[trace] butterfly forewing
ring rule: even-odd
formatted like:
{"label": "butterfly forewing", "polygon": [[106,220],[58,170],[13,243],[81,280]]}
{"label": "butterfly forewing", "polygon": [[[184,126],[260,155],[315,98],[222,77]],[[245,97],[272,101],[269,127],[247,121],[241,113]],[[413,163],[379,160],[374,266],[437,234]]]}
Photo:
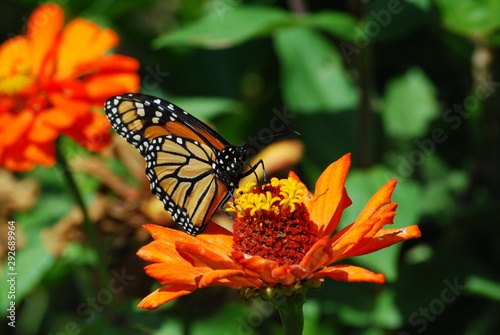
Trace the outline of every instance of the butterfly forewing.
{"label": "butterfly forewing", "polygon": [[143,139],[151,139],[164,135],[174,135],[195,140],[205,144],[215,149],[220,150],[230,144],[226,140],[211,128],[179,107],[162,99],[151,96],[140,94],[129,94],[131,95],[118,96],[108,100],[106,107],[107,114],[115,130],[137,148]]}

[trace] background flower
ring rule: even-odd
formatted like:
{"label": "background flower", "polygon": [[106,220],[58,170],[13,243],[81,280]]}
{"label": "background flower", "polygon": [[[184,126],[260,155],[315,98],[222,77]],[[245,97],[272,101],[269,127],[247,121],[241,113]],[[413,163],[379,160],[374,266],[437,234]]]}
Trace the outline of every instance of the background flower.
{"label": "background flower", "polygon": [[133,58],[116,54],[106,54],[109,50],[118,44],[119,38],[112,30],[102,28],[92,22],[78,18],[73,20],[64,27],[64,16],[61,8],[53,3],[39,6],[30,16],[27,26],[27,34],[11,38],[0,46],[0,149],[0,165],[15,171],[31,170],[35,165],[50,166],[54,164],[54,141],[61,134],[67,135],[86,148],[92,150],[101,150],[109,141],[109,124],[101,112],[103,103],[109,96],[138,90],[139,78],[136,72],[140,64]]}

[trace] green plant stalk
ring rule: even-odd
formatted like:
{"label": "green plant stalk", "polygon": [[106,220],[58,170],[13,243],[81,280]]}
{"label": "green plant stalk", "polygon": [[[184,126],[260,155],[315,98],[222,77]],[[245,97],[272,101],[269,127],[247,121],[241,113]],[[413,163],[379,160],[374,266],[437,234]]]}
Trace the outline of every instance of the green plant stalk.
{"label": "green plant stalk", "polygon": [[56,142],[56,155],[57,165],[62,171],[65,179],[68,185],[76,203],[82,212],[84,225],[92,247],[97,254],[97,265],[102,285],[107,286],[109,282],[109,276],[103,260],[104,251],[99,241],[97,232],[94,225],[90,219],[85,203],[64,155],[61,149],[61,137],[59,137]]}
{"label": "green plant stalk", "polygon": [[282,323],[284,335],[302,335],[304,326],[304,321],[303,306],[306,301],[306,297],[307,287],[304,287],[294,293],[291,297],[280,296],[279,302],[276,301],[277,299],[270,300],[274,306],[279,312]]}

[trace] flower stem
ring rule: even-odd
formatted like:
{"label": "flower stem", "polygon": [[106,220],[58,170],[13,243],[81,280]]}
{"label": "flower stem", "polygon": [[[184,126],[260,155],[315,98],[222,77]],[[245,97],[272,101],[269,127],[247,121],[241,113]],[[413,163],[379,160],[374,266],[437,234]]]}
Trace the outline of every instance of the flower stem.
{"label": "flower stem", "polygon": [[274,298],[270,301],[279,312],[283,327],[283,335],[301,335],[303,331],[304,323],[303,306],[306,301],[306,297],[307,287],[303,287],[303,288],[295,292],[291,297],[287,297],[281,294],[277,297]]}
{"label": "flower stem", "polygon": [[103,250],[99,241],[96,229],[90,218],[84,201],[81,193],[77,185],[71,170],[70,169],[66,159],[61,149],[61,137],[59,137],[56,142],[56,153],[57,165],[62,171],[65,179],[68,185],[76,203],[82,212],[84,225],[92,247],[97,254],[97,265],[102,285],[107,285],[109,282],[109,277],[103,259]]}

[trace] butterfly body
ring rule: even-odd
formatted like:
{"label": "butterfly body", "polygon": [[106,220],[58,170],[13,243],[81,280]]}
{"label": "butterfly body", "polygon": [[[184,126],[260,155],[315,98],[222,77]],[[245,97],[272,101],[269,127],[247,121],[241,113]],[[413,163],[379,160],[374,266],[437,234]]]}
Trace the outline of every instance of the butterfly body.
{"label": "butterfly body", "polygon": [[200,233],[206,226],[217,209],[231,197],[241,178],[254,171],[255,166],[247,173],[243,172],[246,159],[246,147],[232,145],[214,130],[185,111],[169,102],[152,96],[140,94],[127,94],[109,98],[105,105],[106,113],[114,129],[130,143],[136,147],[146,160],[146,174],[150,181],[151,190],[163,203],[166,210],[171,214],[175,221],[182,225],[187,232],[194,235]]}

